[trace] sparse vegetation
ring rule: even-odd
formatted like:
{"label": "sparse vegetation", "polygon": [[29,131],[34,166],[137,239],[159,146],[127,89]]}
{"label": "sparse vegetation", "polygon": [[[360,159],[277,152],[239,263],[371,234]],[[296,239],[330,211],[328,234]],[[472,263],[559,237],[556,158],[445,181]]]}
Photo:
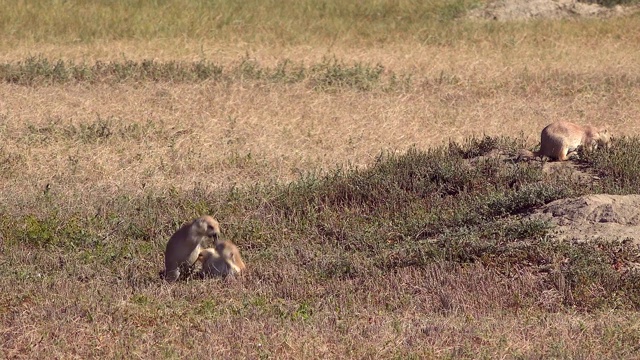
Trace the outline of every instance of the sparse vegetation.
{"label": "sparse vegetation", "polygon": [[243,57],[227,71],[220,65],[207,61],[188,63],[171,61],[166,63],[149,60],[138,62],[130,61],[105,63],[98,60],[94,65],[78,64],[62,60],[53,61],[40,56],[13,63],[0,64],[0,79],[8,83],[23,85],[44,85],[85,82],[94,83],[106,82],[110,83],[125,82],[156,81],[177,83],[184,82],[188,83],[206,81],[220,82],[249,81],[290,84],[305,81],[314,89],[328,91],[346,88],[364,91],[376,89],[391,90],[406,88],[411,84],[411,75],[397,75],[392,72],[385,73],[382,64],[372,65],[360,63],[350,65],[336,59],[325,58],[320,62],[309,67],[286,60],[279,62],[274,68],[264,67],[248,57]]}
{"label": "sparse vegetation", "polygon": [[90,42],[102,40],[142,39],[185,37],[193,39],[213,38],[217,41],[230,41],[311,43],[315,40],[332,40],[339,34],[343,36],[376,40],[400,36],[406,37],[428,32],[443,32],[437,25],[450,22],[464,14],[465,10],[478,4],[476,0],[430,1],[417,3],[408,0],[352,3],[347,3],[336,0],[317,2],[312,0],[277,2],[267,2],[252,0],[240,3],[229,0],[212,2],[204,0],[197,0],[186,3],[175,0],[167,0],[159,2],[136,1],[120,2],[100,1],[87,4],[81,1],[73,0],[62,2],[35,1],[15,3],[4,1],[0,3],[0,30],[8,36],[3,37],[4,42],[23,40],[38,42]]}
{"label": "sparse vegetation", "polygon": [[[546,238],[549,226],[542,222],[522,219],[517,215],[554,199],[592,192],[597,189],[560,176],[543,175],[539,164],[517,164],[492,156],[469,164],[465,155],[515,151],[515,141],[487,137],[423,151],[414,149],[400,155],[382,155],[367,169],[337,169],[322,175],[309,174],[289,184],[230,189],[160,197],[151,192],[110,206],[103,213],[15,217],[5,215],[3,222],[3,251],[9,254],[4,263],[6,280],[19,281],[21,289],[33,289],[34,275],[46,281],[63,281],[66,287],[75,288],[74,281],[101,283],[98,291],[108,291],[111,282],[120,283],[120,298],[131,303],[133,322],[150,321],[158,329],[160,322],[178,321],[177,315],[167,317],[168,305],[186,316],[204,316],[210,323],[238,316],[308,326],[324,331],[319,319],[327,316],[327,296],[347,296],[346,288],[319,292],[310,285],[335,287],[340,282],[361,283],[375,293],[387,293],[393,285],[385,274],[432,274],[436,277],[414,284],[423,287],[415,296],[426,296],[435,290],[436,312],[454,313],[469,305],[440,280],[444,266],[464,283],[471,274],[490,276],[490,287],[524,276],[529,283],[494,291],[493,305],[506,311],[535,312],[575,310],[595,312],[613,309],[635,311],[640,308],[640,293],[635,285],[640,274],[633,270],[618,272],[615,264],[635,262],[640,255],[640,248],[628,243],[560,243]],[[210,283],[193,282],[175,285],[180,294],[170,299],[155,274],[164,241],[180,221],[168,212],[171,208],[186,217],[213,212],[227,223],[226,236],[236,239],[251,255],[253,271],[246,279],[234,283],[226,290]],[[398,295],[384,301],[389,316],[417,300]],[[611,161],[603,174],[625,174],[628,163]],[[44,214],[54,214],[62,199],[51,198],[41,204]],[[639,148],[622,139],[616,149],[634,157]],[[214,292],[227,297],[212,305],[207,294],[197,295],[198,291]],[[613,182],[603,182],[599,191],[621,191]],[[350,306],[340,300],[338,317],[348,316]],[[272,282],[282,276],[274,264],[288,272],[289,282]],[[164,314],[161,319],[146,312],[154,308]],[[87,293],[80,298],[89,305],[94,295]],[[34,262],[23,261],[32,253],[38,254]],[[100,301],[98,311],[124,311],[104,308]],[[192,299],[196,306],[192,310],[185,299]],[[227,291],[245,293],[238,297]],[[42,298],[30,296],[38,304]],[[594,158],[606,152],[594,152]]]}
{"label": "sparse vegetation", "polygon": [[[628,241],[556,241],[551,223],[526,216],[533,210],[556,199],[597,193],[638,194],[640,142],[635,119],[640,112],[637,49],[637,16],[581,21],[482,22],[463,19],[465,10],[483,5],[475,1],[287,2],[164,2],[0,2],[0,48],[7,49],[0,62],[0,304],[0,358],[130,358],[566,358],[637,358],[640,332],[639,246]],[[223,236],[239,245],[249,270],[241,280],[192,280],[169,285],[158,278],[163,249],[170,234],[184,222],[202,214],[213,214],[221,223]],[[513,162],[518,149],[535,147],[542,126],[558,118],[580,123],[607,124],[616,138],[611,148],[579,153],[579,160],[553,167],[537,162]]]}

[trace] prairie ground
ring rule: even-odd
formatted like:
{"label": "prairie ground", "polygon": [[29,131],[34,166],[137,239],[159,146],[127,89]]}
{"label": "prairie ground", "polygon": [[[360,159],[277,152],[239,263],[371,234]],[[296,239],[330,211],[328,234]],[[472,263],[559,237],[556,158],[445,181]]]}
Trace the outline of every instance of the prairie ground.
{"label": "prairie ground", "polygon": [[[640,18],[637,14],[599,19],[569,19],[496,22],[466,18],[466,12],[483,4],[475,1],[365,2],[350,6],[335,2],[250,3],[192,1],[182,9],[179,1],[96,2],[91,5],[69,2],[0,2],[0,113],[0,352],[5,358],[181,357],[240,358],[638,358],[640,337],[637,246],[621,243],[557,242],[550,238],[548,223],[521,220],[521,214],[555,199],[598,192],[636,194],[640,103]],[[206,212],[220,220],[224,237],[238,244],[250,271],[240,278],[163,282],[158,278],[167,239],[181,224]],[[606,125],[616,137],[617,148],[583,157],[583,166],[601,181],[580,184],[565,174],[547,175],[537,163],[518,163],[490,157],[468,166],[470,159],[498,151],[509,157],[522,147],[534,148],[545,124],[561,119],[583,124]]]}

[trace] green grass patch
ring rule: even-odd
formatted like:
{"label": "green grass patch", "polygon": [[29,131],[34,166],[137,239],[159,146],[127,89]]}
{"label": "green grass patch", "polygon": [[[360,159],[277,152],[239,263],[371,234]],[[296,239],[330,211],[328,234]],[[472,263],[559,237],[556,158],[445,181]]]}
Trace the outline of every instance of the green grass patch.
{"label": "green grass patch", "polygon": [[281,61],[273,67],[263,66],[248,56],[243,57],[234,65],[225,68],[221,65],[205,60],[194,62],[180,62],[176,61],[162,62],[147,60],[137,62],[128,60],[107,62],[98,61],[91,65],[84,63],[75,63],[71,61],[51,60],[44,57],[37,56],[16,62],[0,64],[0,81],[28,86],[86,82],[92,83],[101,82],[140,82],[144,81],[189,83],[205,81],[220,82],[235,82],[248,81],[278,84],[289,84],[305,82],[312,88],[319,91],[335,91],[343,89],[351,89],[361,91],[380,89],[385,91],[402,89],[411,86],[411,76],[398,74],[385,69],[381,64],[372,64],[357,62],[350,64],[335,58],[327,57],[316,63],[308,65],[293,62],[287,59]]}
{"label": "green grass patch", "polygon": [[148,39],[165,38],[212,39],[219,41],[238,41],[292,43],[307,42],[311,39],[330,42],[337,37],[382,41],[397,33],[407,36],[429,29],[436,29],[464,14],[466,10],[479,4],[477,0],[429,1],[417,2],[408,0],[390,1],[343,2],[338,0],[314,1],[264,1],[250,0],[241,2],[229,0],[215,1],[197,0],[186,2],[176,0],[115,2],[111,1],[86,2],[75,0],[56,2],[37,0],[26,2],[0,2],[0,31],[8,36],[4,40],[43,42],[91,42],[99,40]]}
{"label": "green grass patch", "polygon": [[640,152],[633,150],[640,145],[640,140],[636,137],[623,137],[618,139],[613,140],[610,148],[592,152],[580,151],[579,156],[583,163],[593,168],[596,173],[601,177],[601,184],[603,191],[616,194],[623,194],[638,193],[640,189]]}

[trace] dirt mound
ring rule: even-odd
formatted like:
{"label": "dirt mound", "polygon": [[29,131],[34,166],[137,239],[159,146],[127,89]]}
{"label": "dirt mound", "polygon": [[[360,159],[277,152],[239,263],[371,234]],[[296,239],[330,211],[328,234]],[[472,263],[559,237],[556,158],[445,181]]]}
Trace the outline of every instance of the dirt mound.
{"label": "dirt mound", "polygon": [[502,21],[550,18],[599,17],[604,17],[624,15],[637,10],[637,7],[629,7],[617,6],[610,8],[605,7],[595,4],[590,4],[579,2],[575,0],[498,0],[489,2],[486,6],[472,11],[468,14],[472,18],[489,19]]}
{"label": "dirt mound", "polygon": [[559,239],[592,240],[596,239],[609,240],[631,240],[636,244],[640,244],[640,195],[615,195],[599,194],[597,195],[589,195],[576,198],[557,200],[546,205],[529,216],[531,218],[547,220],[556,225],[552,235]]}

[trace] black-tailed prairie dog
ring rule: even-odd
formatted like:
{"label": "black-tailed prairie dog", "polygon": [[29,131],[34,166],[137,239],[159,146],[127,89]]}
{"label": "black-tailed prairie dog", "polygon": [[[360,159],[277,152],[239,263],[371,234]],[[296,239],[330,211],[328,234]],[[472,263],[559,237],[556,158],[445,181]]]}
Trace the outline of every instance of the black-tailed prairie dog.
{"label": "black-tailed prairie dog", "polygon": [[214,243],[218,240],[220,233],[219,223],[210,216],[202,216],[184,225],[172,235],[167,244],[165,252],[165,266],[164,270],[161,274],[165,280],[172,282],[177,280],[181,274],[190,273],[194,264],[197,260],[202,248],[202,243],[207,239],[213,239]]}
{"label": "black-tailed prairie dog", "polygon": [[201,274],[205,277],[219,276],[226,277],[224,276],[239,274],[245,271],[246,267],[244,263],[237,247],[231,241],[220,241],[216,243],[215,248],[201,249],[198,259],[202,264]]}
{"label": "black-tailed prairie dog", "polygon": [[600,128],[589,125],[584,126],[566,121],[558,121],[548,125],[542,130],[541,135],[540,150],[533,152],[525,149],[521,150],[518,158],[548,157],[553,160],[557,160],[562,161],[567,160],[569,154],[574,153],[578,147],[583,146],[590,150],[596,147],[609,146],[611,138],[609,131],[605,128]]}

